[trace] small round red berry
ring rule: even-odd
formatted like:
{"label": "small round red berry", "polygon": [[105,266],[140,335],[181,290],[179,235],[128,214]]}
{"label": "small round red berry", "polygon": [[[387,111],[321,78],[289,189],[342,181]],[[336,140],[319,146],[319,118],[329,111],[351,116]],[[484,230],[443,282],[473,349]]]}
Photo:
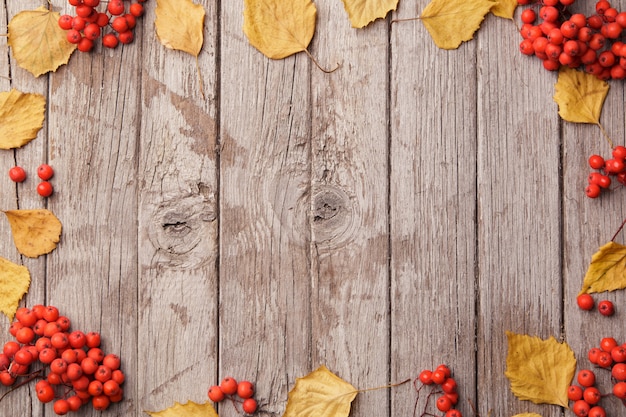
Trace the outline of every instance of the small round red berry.
{"label": "small round red berry", "polygon": [[618,398],[623,400],[626,399],[626,382],[622,381],[616,383],[613,387],[613,394]]}
{"label": "small round red berry", "polygon": [[256,400],[252,398],[248,398],[243,401],[242,406],[243,411],[248,414],[252,414],[256,412],[258,405]]}
{"label": "small round red berry", "polygon": [[116,47],[119,43],[119,41],[117,37],[112,33],[107,33],[109,34],[104,35],[102,39],[102,45],[106,47],[112,49]]}
{"label": "small round red berry", "polygon": [[22,167],[18,166],[13,166],[9,171],[9,176],[12,181],[19,183],[23,182],[26,178],[26,173],[24,169]]}
{"label": "small round red berry", "polygon": [[587,417],[606,417],[606,413],[605,409],[601,406],[596,405],[589,410]]}
{"label": "small round red berry", "polygon": [[216,385],[209,387],[208,394],[208,398],[212,401],[216,403],[220,402],[225,399],[225,395],[224,393],[220,387]]}
{"label": "small round red berry", "polygon": [[40,179],[46,181],[53,177],[54,173],[53,169],[50,165],[46,164],[41,164],[37,169],[37,173]]}
{"label": "small round red berry", "polygon": [[586,293],[582,293],[584,294],[580,294],[577,298],[577,304],[581,310],[585,310],[588,311],[593,309],[594,305],[594,300],[593,298],[590,294]]}
{"label": "small round red berry", "polygon": [[598,311],[603,315],[609,317],[607,316],[611,316],[615,313],[615,309],[614,306],[612,302],[608,300],[603,300],[598,303]]}
{"label": "small round red berry", "polygon": [[593,405],[598,404],[601,398],[601,394],[599,390],[595,387],[586,387],[583,393],[583,398],[588,404]]}
{"label": "small round red berry", "polygon": [[237,389],[238,385],[237,381],[234,378],[230,377],[225,377],[220,384],[220,387],[224,394],[229,395],[233,395],[237,393]]}
{"label": "small round red berry", "polygon": [[585,194],[590,198],[596,198],[600,196],[601,190],[600,186],[596,184],[589,184],[585,189]]}
{"label": "small round red berry", "polygon": [[37,192],[40,196],[44,197],[48,197],[52,195],[53,191],[53,187],[51,183],[47,181],[43,181],[38,184],[37,188]]}
{"label": "small round red berry", "polygon": [[568,389],[567,393],[569,401],[577,401],[583,398],[583,390],[580,386],[574,385],[572,385],[568,387]]}
{"label": "small round red berry", "polygon": [[583,400],[579,400],[573,403],[572,410],[576,416],[581,417],[587,417],[590,409],[591,408],[589,404]]}
{"label": "small round red berry", "polygon": [[444,417],[462,417],[462,413],[458,410],[454,409],[451,409],[447,411]]}
{"label": "small round red berry", "polygon": [[436,369],[432,374],[432,380],[435,384],[439,385],[443,383],[445,381],[446,377],[446,373],[445,371],[440,369]]}
{"label": "small round red berry", "polygon": [[437,398],[436,403],[436,405],[437,409],[443,412],[446,412],[452,408],[452,403],[449,398],[444,395]]}
{"label": "small round red berry", "polygon": [[605,337],[601,339],[600,343],[600,347],[603,351],[608,352],[610,353],[614,348],[618,346],[618,343],[615,338],[611,337]]}
{"label": "small round red berry", "polygon": [[419,379],[421,383],[425,385],[429,385],[433,384],[432,377],[432,371],[428,370],[423,370],[419,375]]}
{"label": "small round red berry", "polygon": [[237,394],[240,398],[244,399],[251,398],[254,394],[254,386],[251,382],[247,381],[243,380],[245,381],[240,381],[237,388]]}
{"label": "small round red berry", "polygon": [[594,372],[592,370],[584,369],[578,373],[577,380],[579,384],[583,387],[590,387],[594,385],[596,380]]}

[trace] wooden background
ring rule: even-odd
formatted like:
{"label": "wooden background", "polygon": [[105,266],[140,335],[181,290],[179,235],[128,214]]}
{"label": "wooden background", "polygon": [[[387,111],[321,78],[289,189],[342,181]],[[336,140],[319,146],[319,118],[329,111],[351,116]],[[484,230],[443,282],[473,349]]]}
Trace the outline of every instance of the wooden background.
{"label": "wooden background", "polygon": [[[126,399],[101,415],[138,417],[186,400],[205,402],[207,388],[227,375],[256,382],[263,415],[280,416],[294,381],[322,364],[360,389],[416,377],[422,369],[448,363],[460,385],[460,409],[465,416],[505,416],[532,411],[545,417],[563,415],[563,409],[517,401],[505,379],[506,331],[566,339],[586,367],[586,352],[607,335],[626,342],[626,300],[622,292],[600,295],[616,302],[617,315],[610,319],[579,311],[574,302],[591,255],[611,238],[626,214],[625,191],[619,188],[595,201],[584,197],[588,155],[611,152],[598,127],[561,122],[552,98],[556,75],[542,69],[541,62],[518,53],[520,38],[514,22],[489,15],[473,40],[452,51],[438,50],[420,21],[390,24],[392,18],[417,17],[429,0],[401,0],[397,11],[361,30],[352,29],[340,0],[317,0],[318,20],[310,51],[326,67],[342,66],[331,75],[319,71],[304,53],[273,62],[251,47],[243,33],[243,0],[201,0],[206,12],[204,45],[198,63],[206,96],[202,98],[194,56],[164,48],[155,37],[155,1],[149,0],[132,45],[73,56],[69,64],[37,79],[17,66],[3,36],[0,40],[0,91],[18,90],[43,94],[48,100],[45,124],[35,141],[16,151],[0,151],[0,209],[50,208],[63,223],[62,241],[52,254],[35,259],[21,258],[13,245],[7,221],[0,221],[0,256],[29,267],[32,285],[21,305],[53,304],[73,320],[73,328],[102,332],[104,349],[122,356]],[[413,416],[415,393],[409,385],[358,395],[350,416]],[[612,82],[601,121],[617,145],[625,143],[624,82]],[[9,395],[0,404],[1,416],[53,416],[52,406],[38,403],[31,386]],[[55,194],[46,200],[36,195],[36,167],[44,161],[53,166]],[[15,13],[42,5],[40,0],[0,0],[0,32]],[[31,176],[17,187],[5,173],[19,163]],[[621,403],[603,400],[614,417],[624,412]],[[0,342],[9,341],[8,320],[0,320]],[[230,403],[219,406],[220,417],[237,416]],[[54,8],[63,13],[72,10],[65,1],[53,0]],[[589,15],[595,2],[579,1],[579,7]],[[78,416],[100,415],[84,406]],[[626,9],[626,1],[612,1],[617,8]]]}

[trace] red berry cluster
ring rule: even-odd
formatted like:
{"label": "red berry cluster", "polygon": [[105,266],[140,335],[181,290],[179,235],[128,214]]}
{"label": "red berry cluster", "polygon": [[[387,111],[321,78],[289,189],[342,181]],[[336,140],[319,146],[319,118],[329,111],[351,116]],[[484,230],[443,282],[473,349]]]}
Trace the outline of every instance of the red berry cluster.
{"label": "red berry cluster", "polygon": [[[590,294],[584,293],[577,296],[577,304],[581,310],[589,311],[593,309],[595,304],[593,297]],[[607,316],[611,316],[615,314],[615,308],[613,303],[609,300],[603,300],[598,303],[598,310],[602,315]]]}
{"label": "red berry cluster", "polygon": [[[611,379],[613,383],[612,394],[626,405],[626,343],[620,345],[614,338],[609,337],[601,339],[599,347],[594,347],[589,350],[588,354],[588,358],[592,364],[611,371]],[[571,385],[568,389],[568,399],[573,402],[571,409],[578,417],[606,417],[606,413],[603,407],[599,405],[600,401],[604,395],[600,391],[596,386],[596,374],[591,370],[585,369],[580,371],[577,376],[578,385]]]}
{"label": "red berry cluster", "polygon": [[[418,401],[420,390],[426,386],[430,386],[433,388],[429,394],[424,408],[428,408],[428,402],[432,395],[438,395],[435,405],[438,410],[445,413],[445,417],[462,417],[461,412],[454,408],[458,402],[459,396],[457,390],[457,385],[456,380],[452,377],[450,368],[446,364],[441,364],[433,371],[426,369],[421,371],[419,375],[414,381],[414,386],[418,394]],[[421,416],[432,415],[425,410]],[[418,388],[418,382],[422,384]]]}
{"label": "red berry cluster", "polygon": [[611,180],[610,176],[614,176],[622,185],[626,185],[626,147],[622,146],[615,146],[612,151],[612,158],[605,160],[602,156],[595,154],[590,156],[588,161],[589,165],[592,169],[597,170],[589,174],[588,179],[588,184],[585,190],[586,195],[591,198],[597,198],[601,193],[601,189],[608,189],[611,184]]}
{"label": "red berry cluster", "polygon": [[242,401],[242,410],[248,414],[252,414],[256,412],[258,405],[257,401],[253,398],[255,390],[254,389],[254,385],[248,381],[243,381],[237,382],[237,380],[230,376],[224,378],[219,385],[214,385],[209,388],[208,392],[208,396],[211,401],[218,403],[222,401],[228,397],[234,401],[234,396],[238,396]]}
{"label": "red berry cluster", "polygon": [[589,16],[579,13],[571,14],[568,10],[575,0],[517,0],[520,5],[532,5],[521,13],[522,26],[521,33],[523,39],[520,44],[520,51],[526,55],[533,55],[542,60],[544,68],[554,71],[563,66],[574,68],[581,68],[603,80],[626,78],[626,45],[620,40],[626,25],[626,12],[619,12],[606,0],[596,1],[595,13]]}
{"label": "red berry cluster", "polygon": [[[39,177],[42,181],[38,184],[37,189],[38,194],[44,197],[48,197],[52,195],[53,191],[53,187],[49,180],[53,177],[54,173],[53,169],[50,165],[46,164],[42,164],[37,168],[37,173]],[[18,166],[13,166],[9,171],[9,176],[11,180],[17,183],[25,182],[27,176],[26,172],[22,167]]]}
{"label": "red berry cluster", "polygon": [[[129,5],[128,10],[123,0],[111,0],[107,2],[106,12],[97,10],[101,0],[68,0],[69,4],[75,7],[76,16],[66,14],[59,17],[58,25],[67,32],[67,41],[77,45],[77,49],[83,52],[88,52],[93,49],[95,41],[102,36],[102,44],[108,48],[116,48],[119,43],[126,44],[131,43],[134,38],[133,30],[136,25],[136,19],[144,14],[143,4],[147,0],[137,0]],[[105,34],[102,32],[108,27],[112,30]]]}
{"label": "red berry cluster", "polygon": [[[95,410],[105,410],[112,403],[121,401],[123,397],[123,383],[126,377],[120,368],[121,361],[118,355],[104,353],[100,347],[101,339],[100,334],[96,332],[85,333],[79,330],[70,331],[70,319],[59,314],[59,310],[53,306],[36,305],[31,308],[19,308],[10,327],[10,332],[15,339],[4,344],[0,357],[0,384],[7,386],[13,386],[20,378],[24,379],[18,386],[40,378],[35,387],[37,398],[43,403],[53,402],[53,411],[59,415],[64,415],[71,411],[76,411],[84,404],[90,402]],[[31,369],[38,364],[44,365],[36,369]]]}

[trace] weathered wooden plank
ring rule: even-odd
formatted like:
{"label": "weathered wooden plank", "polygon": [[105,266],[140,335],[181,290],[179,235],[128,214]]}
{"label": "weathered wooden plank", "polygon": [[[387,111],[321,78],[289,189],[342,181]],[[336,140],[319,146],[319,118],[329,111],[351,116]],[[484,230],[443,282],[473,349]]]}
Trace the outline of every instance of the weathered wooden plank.
{"label": "weathered wooden plank", "polygon": [[[434,369],[440,364],[448,364],[457,380],[460,397],[458,408],[464,415],[473,415],[468,401],[475,402],[475,357],[476,297],[475,293],[476,219],[476,146],[477,123],[475,113],[477,94],[476,42],[466,43],[457,50],[447,51],[437,48],[421,21],[394,23],[392,36],[393,64],[391,75],[391,198],[392,334],[392,376],[394,380],[416,377],[422,369]],[[411,387],[394,392],[391,415],[413,415],[416,394]],[[418,16],[428,1],[415,5],[402,4],[394,17],[402,19]],[[417,415],[426,407],[425,398],[429,390],[423,390],[420,396]],[[435,412],[433,396],[430,403],[429,412]]]}

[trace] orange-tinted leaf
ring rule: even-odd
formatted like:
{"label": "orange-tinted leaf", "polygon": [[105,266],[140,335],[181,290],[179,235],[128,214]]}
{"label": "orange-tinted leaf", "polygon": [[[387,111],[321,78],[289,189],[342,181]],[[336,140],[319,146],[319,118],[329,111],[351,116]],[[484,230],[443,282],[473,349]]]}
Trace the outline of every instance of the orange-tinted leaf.
{"label": "orange-tinted leaf", "polygon": [[26,144],[36,138],[38,132],[43,126],[46,101],[44,97],[38,94],[23,93],[13,89],[9,92],[4,92],[0,93],[0,149],[9,149],[18,148]]}
{"label": "orange-tinted leaf", "polygon": [[326,367],[322,365],[316,370],[306,376],[301,378],[297,378],[294,388],[289,392],[287,405],[283,417],[347,417],[350,412],[351,403],[359,392],[350,384],[329,371]]}
{"label": "orange-tinted leaf", "polygon": [[293,54],[306,50],[315,32],[316,17],[317,9],[311,0],[244,0],[244,23],[243,30],[251,45],[256,48],[267,57],[273,59],[282,59]]}
{"label": "orange-tinted leaf", "polygon": [[559,110],[559,115],[565,120],[570,122],[581,123],[599,124],[603,104],[609,89],[609,84],[605,81],[600,80],[595,76],[591,74],[566,67],[562,67],[559,71],[558,79],[555,88],[554,101],[558,104]]}
{"label": "orange-tinted leaf", "polygon": [[499,17],[509,19],[513,19],[515,10],[518,4],[518,0],[497,0],[496,4],[495,4],[491,10],[493,14]]}
{"label": "orange-tinted leaf", "polygon": [[588,293],[595,293],[607,291],[612,291],[626,288],[626,246],[611,241],[604,245],[593,255],[589,266],[584,278],[582,288],[579,294]]}
{"label": "orange-tinted leaf", "polygon": [[352,27],[357,28],[362,28],[378,18],[383,18],[391,11],[396,9],[399,0],[343,0],[345,10],[348,14]]}
{"label": "orange-tinted leaf", "polygon": [[512,392],[521,400],[527,400],[537,404],[554,404],[564,407],[568,406],[567,390],[573,378],[576,368],[576,360],[573,352],[567,344],[557,342],[554,337],[544,340],[535,337],[507,332],[508,344],[508,353],[506,361],[507,368],[505,374],[510,382]]}
{"label": "orange-tinted leaf", "polygon": [[30,283],[30,275],[27,268],[0,257],[0,311],[8,317],[9,321],[12,321],[20,300],[27,293]]}
{"label": "orange-tinted leaf", "polygon": [[197,57],[199,54],[203,44],[205,11],[202,5],[195,4],[190,0],[157,0],[157,6],[155,12],[156,17],[155,22],[156,34],[160,42],[166,47],[171,49],[183,51]]}
{"label": "orange-tinted leaf", "polygon": [[41,255],[49,253],[56,248],[56,243],[59,243],[62,227],[61,223],[50,210],[40,209],[33,210],[10,210],[4,212],[10,224],[15,245],[19,252],[25,256],[35,258]]}
{"label": "orange-tinted leaf", "polygon": [[456,49],[464,41],[472,39],[474,32],[479,29],[480,25],[495,3],[490,0],[432,0],[423,11],[420,18],[437,46],[443,49]]}
{"label": "orange-tinted leaf", "polygon": [[36,77],[51,71],[55,71],[59,67],[67,63],[76,46],[67,41],[66,31],[59,27],[58,20],[61,15],[57,12],[53,12],[42,6],[36,9],[20,12],[11,19],[8,26],[8,45],[12,48],[13,54],[18,65],[30,72]]}
{"label": "orange-tinted leaf", "polygon": [[144,412],[152,417],[219,417],[213,406],[209,402],[200,404],[190,401],[184,404],[181,404],[177,402],[171,407],[164,410],[153,412],[149,411]]}

